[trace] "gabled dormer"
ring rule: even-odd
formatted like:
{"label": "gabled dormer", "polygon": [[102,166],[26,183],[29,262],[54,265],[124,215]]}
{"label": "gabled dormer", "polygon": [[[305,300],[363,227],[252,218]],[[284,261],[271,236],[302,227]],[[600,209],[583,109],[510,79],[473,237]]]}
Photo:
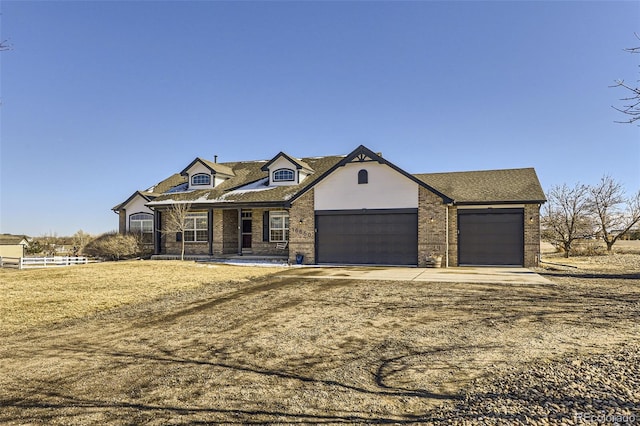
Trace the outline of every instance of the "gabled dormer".
{"label": "gabled dormer", "polygon": [[268,172],[268,186],[285,186],[296,185],[300,183],[308,176],[314,172],[310,166],[304,162],[298,159],[292,157],[283,152],[280,152],[260,169],[263,171]]}
{"label": "gabled dormer", "polygon": [[187,187],[188,190],[211,189],[228,179],[235,176],[233,171],[230,167],[220,164],[199,158],[194,159],[180,174],[187,177],[188,186]]}

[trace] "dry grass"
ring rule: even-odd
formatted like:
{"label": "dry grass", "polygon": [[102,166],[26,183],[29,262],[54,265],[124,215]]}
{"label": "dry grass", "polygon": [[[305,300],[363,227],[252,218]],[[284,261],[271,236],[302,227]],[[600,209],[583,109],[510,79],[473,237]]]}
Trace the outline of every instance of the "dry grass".
{"label": "dry grass", "polygon": [[154,262],[150,261],[132,261],[128,262],[111,262],[61,268],[33,269],[28,270],[0,269],[0,333],[11,333],[34,327],[82,317],[129,304],[141,303],[168,294],[192,289],[209,284],[243,281],[275,272],[279,268],[239,266],[173,261]]}
{"label": "dry grass", "polygon": [[[461,396],[469,382],[480,377],[495,377],[526,365],[581,354],[604,352],[617,345],[640,340],[640,275],[621,271],[615,274],[576,274],[559,271],[548,272],[552,285],[405,282],[299,278],[279,274],[246,280],[252,269],[226,267],[212,268],[161,262],[118,270],[124,264],[114,264],[111,277],[100,284],[105,290],[123,280],[133,287],[158,289],[191,276],[193,288],[173,290],[161,297],[142,294],[151,301],[135,303],[78,320],[32,328],[0,339],[0,424],[150,424],[331,424],[430,423],[430,414],[440,403],[449,406]],[[73,276],[77,283],[88,281],[82,275],[92,270],[67,270],[55,288],[64,288]],[[245,274],[228,281],[221,272]],[[34,276],[55,272],[31,271]],[[3,278],[21,275],[7,272]],[[272,268],[255,272],[270,273]]]}

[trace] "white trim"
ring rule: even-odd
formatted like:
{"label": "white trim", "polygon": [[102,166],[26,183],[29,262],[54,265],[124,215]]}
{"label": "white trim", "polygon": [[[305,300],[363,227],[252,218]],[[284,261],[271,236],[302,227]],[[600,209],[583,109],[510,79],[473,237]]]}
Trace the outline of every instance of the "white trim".
{"label": "white trim", "polygon": [[[197,173],[191,176],[191,186],[210,186],[212,181],[211,174],[205,173]],[[208,181],[205,183],[195,183],[195,179],[198,177],[202,177],[202,175],[206,177]]]}
{"label": "white trim", "polygon": [[[289,219],[290,215],[288,210],[274,210],[269,212],[269,242],[284,242],[289,240],[288,236],[290,231],[290,222],[289,226],[285,226],[285,218]],[[271,223],[272,215],[279,216],[283,218],[283,228],[272,228]],[[283,239],[272,239],[272,231],[283,231]]]}

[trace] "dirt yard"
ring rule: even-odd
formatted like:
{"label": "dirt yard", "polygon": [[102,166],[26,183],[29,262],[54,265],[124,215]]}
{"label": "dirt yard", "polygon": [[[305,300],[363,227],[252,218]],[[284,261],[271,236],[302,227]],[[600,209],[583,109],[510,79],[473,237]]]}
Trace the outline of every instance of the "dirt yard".
{"label": "dirt yard", "polygon": [[[613,270],[560,267],[542,271],[554,285],[515,285],[302,279],[278,275],[278,269],[225,277],[226,267],[207,268],[188,263],[178,274],[163,271],[174,263],[146,263],[110,278],[116,288],[134,286],[133,294],[143,294],[119,306],[76,310],[76,314],[39,320],[33,312],[18,326],[11,311],[0,310],[0,424],[223,424],[277,423],[281,424],[400,423],[438,423],[438,419],[455,418],[454,408],[477,380],[493,380],[529,366],[607,352],[640,341],[640,266]],[[69,274],[80,284],[84,273],[97,274],[92,268],[78,267],[40,281],[49,288],[66,288]],[[3,305],[20,294],[15,284],[25,272],[0,273]],[[157,290],[157,282],[178,280],[192,271],[202,282],[166,292]],[[89,285],[70,307],[92,300]]]}

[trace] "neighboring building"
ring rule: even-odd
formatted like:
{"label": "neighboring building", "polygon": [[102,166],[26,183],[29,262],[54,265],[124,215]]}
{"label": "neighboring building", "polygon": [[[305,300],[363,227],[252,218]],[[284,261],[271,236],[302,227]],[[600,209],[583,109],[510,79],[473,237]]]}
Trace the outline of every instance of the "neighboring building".
{"label": "neighboring building", "polygon": [[28,237],[21,235],[0,234],[0,257],[16,257],[14,258],[24,257],[25,253],[25,249],[28,244]]}
{"label": "neighboring building", "polygon": [[[153,243],[156,254],[176,254],[180,252],[181,238],[185,239],[187,255],[220,256],[232,254],[285,255],[293,262],[298,254],[304,255],[304,264],[377,264],[425,266],[429,255],[442,255],[445,265],[523,265],[528,267],[538,265],[540,248],[539,211],[546,198],[533,168],[411,175],[363,145],[347,155],[298,159],[281,152],[269,161],[218,163],[197,158],[180,172],[144,191],[138,191],[113,209],[120,217],[119,232],[142,232]],[[190,203],[191,209],[187,223],[190,229],[182,235],[164,233],[167,211],[175,203]]]}

